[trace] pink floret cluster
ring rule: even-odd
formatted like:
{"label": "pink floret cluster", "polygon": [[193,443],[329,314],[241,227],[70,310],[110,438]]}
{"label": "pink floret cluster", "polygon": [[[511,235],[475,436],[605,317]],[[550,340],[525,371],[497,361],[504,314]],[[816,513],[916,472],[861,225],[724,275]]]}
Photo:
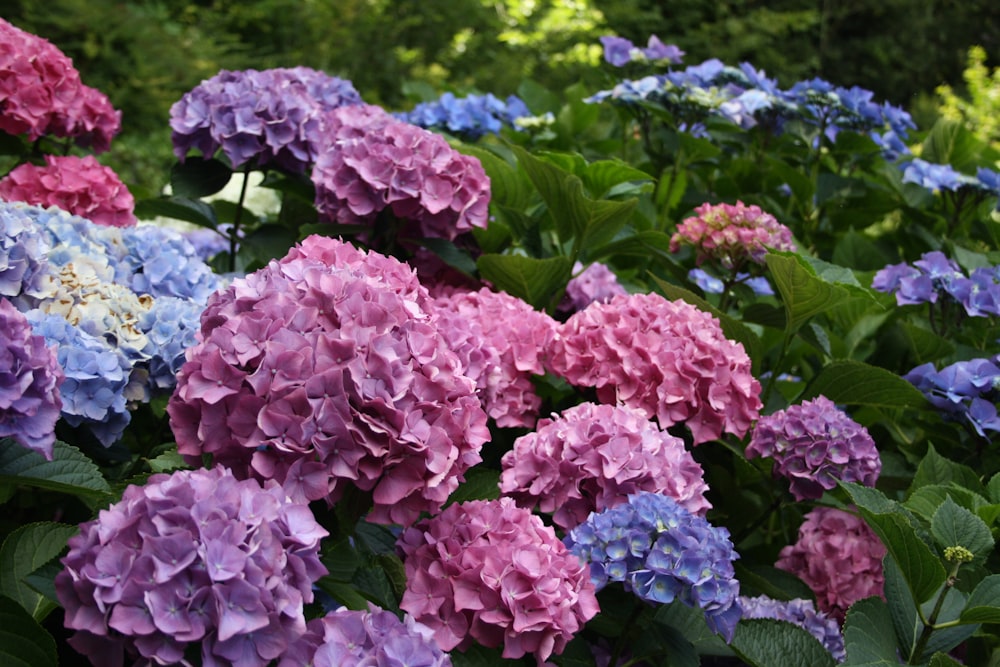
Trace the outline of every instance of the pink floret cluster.
{"label": "pink floret cluster", "polygon": [[552,514],[553,523],[566,530],[574,528],[586,520],[590,512],[600,512],[626,502],[630,494],[647,491],[671,497],[689,512],[703,516],[710,506],[704,495],[708,488],[703,478],[703,470],[686,449],[682,440],[669,434],[639,411],[629,407],[582,403],[553,418],[541,420],[536,430],[517,439],[512,450],[502,457],[501,493],[514,498],[520,506]]}
{"label": "pink floret cluster", "polygon": [[180,453],[197,461],[207,452],[238,475],[282,481],[294,499],[337,501],[348,487],[371,493],[373,506],[368,520],[378,523],[409,525],[424,511],[437,511],[462,480],[465,471],[480,461],[479,449],[489,438],[486,416],[475,393],[475,382],[462,373],[462,365],[438,332],[429,296],[395,259],[355,250],[335,240],[317,238],[292,251],[288,257],[234,282],[211,298],[201,318],[200,342],[189,350],[167,409]]}
{"label": "pink floret cluster", "polygon": [[561,653],[570,639],[600,610],[587,567],[562,544],[553,531],[528,510],[517,507],[511,498],[489,501],[473,501],[451,504],[440,514],[404,531],[397,545],[404,559],[407,583],[400,607],[433,630],[438,644],[443,650],[465,650],[476,643],[489,647],[503,647],[503,657],[512,659],[533,653],[540,666],[550,655]]}
{"label": "pink floret cluster", "polygon": [[635,294],[615,297],[606,303],[595,302],[572,316],[559,328],[548,361],[550,370],[574,385],[595,388],[600,402],[625,405],[639,409],[649,418],[656,418],[664,429],[679,422],[687,425],[696,444],[719,438],[723,431],[742,437],[757,417],[761,406],[760,385],[751,372],[751,360],[740,343],[725,338],[718,320],[710,314],[682,301],[671,301],[658,294]]}
{"label": "pink floret cluster", "polygon": [[108,150],[111,140],[121,129],[121,112],[115,110],[104,94],[83,84],[72,60],[49,41],[21,30],[0,18],[0,129],[12,135],[26,134],[30,142],[45,136],[74,139],[77,144],[99,153]]}
{"label": "pink floret cluster", "polygon": [[477,390],[486,413],[501,427],[534,426],[541,403],[532,382],[532,376],[544,374],[542,355],[551,342],[557,323],[552,317],[534,309],[520,298],[483,288],[475,292],[455,291],[438,297],[435,302],[439,315],[439,330],[464,364],[466,374],[477,381]]}
{"label": "pink floret cluster", "polygon": [[807,514],[804,523],[800,526],[797,542],[782,549],[775,567],[795,574],[814,591],[819,609],[833,616],[842,624],[848,609],[854,602],[872,596],[884,597],[884,577],[882,563],[886,550],[881,541],[862,519],[846,511],[827,507],[817,507]]}
{"label": "pink floret cluster", "polygon": [[874,487],[881,470],[881,459],[874,441],[866,429],[852,419],[825,396],[818,397],[762,418],[756,423],[746,452],[747,458],[769,457],[774,459],[774,474],[789,479],[791,492],[797,500],[819,499],[825,490],[836,488],[838,480]]}
{"label": "pink floret cluster", "polygon": [[726,203],[714,204],[705,203],[695,209],[696,215],[685,219],[677,228],[670,241],[670,252],[678,252],[683,245],[692,245],[697,253],[696,261],[699,265],[706,261],[718,261],[725,269],[741,269],[749,261],[761,265],[768,250],[795,251],[790,229],[777,221],[775,217],[754,205],[747,206],[739,200],[735,205]]}
{"label": "pink floret cluster", "polygon": [[311,176],[316,188],[315,203],[322,219],[341,224],[371,224],[380,212],[388,207],[397,218],[413,222],[421,236],[453,239],[475,227],[486,228],[490,195],[490,182],[478,160],[457,152],[439,135],[396,119],[379,107],[368,105],[340,107],[326,115],[321,147]]}
{"label": "pink floret cluster", "polygon": [[0,180],[0,198],[9,201],[19,201],[46,207],[54,206],[100,225],[118,227],[128,227],[138,224],[134,212],[135,202],[133,196],[114,171],[109,167],[102,165],[92,156],[58,156],[46,155],[44,167],[26,163],[17,167]]}
{"label": "pink floret cluster", "polygon": [[121,665],[127,657],[139,664],[180,664],[190,646],[200,653],[202,666],[265,667],[306,632],[304,605],[313,601],[313,584],[327,571],[319,559],[320,541],[329,533],[318,524],[308,506],[291,501],[275,481],[262,486],[254,480],[238,481],[228,470],[218,467],[151,476],[143,486],[127,486],[121,500],[80,526],[80,533],[69,539],[69,552],[62,560],[64,567],[55,578],[56,593],[65,610],[65,627],[76,631],[68,643],[96,665]]}

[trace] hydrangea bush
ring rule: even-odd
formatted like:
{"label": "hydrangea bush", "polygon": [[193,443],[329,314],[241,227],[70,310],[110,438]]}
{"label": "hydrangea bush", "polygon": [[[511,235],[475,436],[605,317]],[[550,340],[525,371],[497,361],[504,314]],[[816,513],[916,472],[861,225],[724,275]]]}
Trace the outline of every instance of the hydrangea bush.
{"label": "hydrangea bush", "polygon": [[350,82],[305,67],[221,72],[181,96],[170,119],[176,157],[167,192],[130,204],[89,154],[112,149],[119,116],[53,45],[0,21],[0,148],[17,190],[58,193],[42,205],[0,201],[0,314],[6,322],[0,360],[6,398],[0,402],[0,620],[0,662],[15,664],[369,665],[598,667],[631,664],[787,666],[995,664],[1000,656],[1000,558],[995,547],[1000,495],[997,272],[999,156],[954,121],[918,129],[907,112],[856,86],[813,79],[780,86],[750,63],[683,63],[681,50],[653,36],[644,48],[613,34],[587,48],[606,55],[605,91],[522,89],[537,115],[498,126],[446,95],[428,123],[362,101]]}

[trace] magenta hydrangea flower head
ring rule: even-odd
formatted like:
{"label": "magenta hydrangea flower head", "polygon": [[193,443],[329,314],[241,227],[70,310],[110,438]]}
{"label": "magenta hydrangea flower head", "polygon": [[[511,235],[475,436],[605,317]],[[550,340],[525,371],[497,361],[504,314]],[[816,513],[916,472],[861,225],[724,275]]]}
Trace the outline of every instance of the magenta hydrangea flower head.
{"label": "magenta hydrangea flower head", "polygon": [[734,561],[738,558],[726,528],[712,526],[704,517],[692,514],[670,497],[658,493],[640,492],[629,497],[626,503],[590,515],[586,521],[570,531],[565,540],[571,551],[590,566],[590,575],[599,591],[612,582],[618,582],[641,599],[654,604],[668,604],[676,600],[703,610],[709,627],[731,642],[741,611],[738,603],[739,583],[735,578]]}
{"label": "magenta hydrangea flower head", "polygon": [[774,459],[774,475],[789,479],[791,492],[797,500],[819,499],[824,491],[835,488],[838,481],[855,482],[873,488],[881,470],[881,462],[878,450],[867,429],[856,422],[823,395],[816,398],[760,418],[754,427],[746,453],[747,458],[768,457]]}
{"label": "magenta hydrangea flower head", "polygon": [[501,427],[534,426],[541,403],[532,382],[532,376],[544,374],[542,355],[548,347],[558,323],[547,314],[536,310],[519,298],[486,288],[473,292],[455,291],[434,300],[438,313],[438,329],[463,362],[465,373],[477,382],[477,391],[486,413]]}
{"label": "magenta hydrangea flower head", "polygon": [[649,418],[656,418],[664,429],[678,423],[686,423],[696,444],[719,438],[723,431],[742,437],[757,417],[760,407],[760,384],[751,374],[751,360],[740,343],[726,339],[717,318],[683,301],[672,301],[653,293],[616,296],[606,303],[595,302],[572,316],[559,327],[547,362],[550,370],[575,386],[595,387],[601,403],[622,404],[639,409]]}
{"label": "magenta hydrangea flower head", "polygon": [[748,262],[762,265],[768,249],[787,251],[795,251],[790,229],[776,220],[774,216],[763,211],[756,205],[747,206],[739,200],[735,205],[724,203],[714,205],[705,203],[695,209],[696,215],[685,219],[677,228],[670,241],[670,251],[677,253],[684,244],[693,246],[697,254],[696,261],[699,265],[706,261],[717,261],[726,269],[738,270],[745,267]]}
{"label": "magenta hydrangea flower head", "polygon": [[313,600],[312,584],[327,572],[318,557],[320,540],[328,534],[315,520],[307,505],[292,501],[277,482],[238,481],[226,468],[186,470],[151,476],[143,486],[128,486],[119,502],[100,512],[97,519],[80,525],[80,533],[69,540],[69,550],[54,586],[65,611],[65,626],[76,632],[68,642],[95,664],[122,664],[122,656],[145,659],[147,665],[179,663],[189,646],[200,646],[202,665],[266,666],[307,631],[302,607]]}
{"label": "magenta hydrangea flower head", "polygon": [[357,611],[341,608],[308,622],[306,634],[282,655],[277,667],[380,667],[452,667],[451,658],[435,643],[433,631],[406,613],[401,621],[395,614],[369,603],[368,611]]}
{"label": "magenta hydrangea flower head", "polygon": [[552,522],[563,529],[570,529],[585,521],[591,512],[602,511],[626,502],[630,495],[643,491],[660,493],[671,497],[693,514],[704,514],[710,506],[704,495],[708,488],[704,481],[702,468],[685,448],[683,440],[669,434],[639,410],[630,407],[583,403],[566,410],[560,415],[540,421],[535,431],[516,439],[512,450],[503,455],[500,489],[503,494],[513,497],[521,506],[552,514]]}
{"label": "magenta hydrangea flower head", "polygon": [[0,298],[0,408],[0,437],[10,437],[23,446],[41,453],[47,460],[52,460],[55,425],[59,418],[62,405],[59,389],[65,377],[53,350],[48,347],[44,337],[33,334],[32,327],[23,314],[7,300]]}
{"label": "magenta hydrangea flower head", "polygon": [[48,135],[60,138],[72,138],[79,145],[99,153],[108,150],[111,140],[120,130],[121,112],[115,110],[105,95],[83,84],[72,60],[49,41],[21,30],[0,18],[0,130],[15,135],[26,134],[30,142]]}
{"label": "magenta hydrangea flower head", "polygon": [[457,153],[440,135],[396,119],[379,107],[367,105],[341,107],[326,115],[320,153],[312,172],[312,180],[316,187],[316,206],[322,219],[339,224],[372,224],[381,211],[388,209],[398,218],[415,224],[420,236],[453,239],[475,227],[486,228],[490,195],[490,182],[477,158]]}
{"label": "magenta hydrangea flower head", "polygon": [[304,173],[316,159],[321,116],[336,107],[361,103],[358,93],[349,82],[309,68],[299,67],[263,70],[223,71],[192,89],[170,108],[170,122],[175,155],[183,161],[190,151],[197,150],[208,158],[221,150],[234,168],[250,163],[252,167],[276,166],[295,173]]}
{"label": "magenta hydrangea flower head", "polygon": [[882,561],[887,551],[880,540],[862,519],[846,511],[827,507],[817,507],[808,513],[799,529],[797,543],[782,548],[775,566],[799,577],[814,591],[819,609],[835,618],[842,624],[849,607],[856,601],[873,596],[883,597],[884,581]]}
{"label": "magenta hydrangea flower head", "polygon": [[134,226],[137,222],[134,212],[135,202],[133,196],[111,168],[100,164],[93,156],[57,156],[47,155],[45,167],[27,163],[18,166],[0,180],[0,197],[8,201],[19,201],[42,206],[55,206],[101,225],[119,227]]}
{"label": "magenta hydrangea flower head", "polygon": [[592,263],[584,269],[582,264],[578,262],[573,268],[574,276],[567,284],[565,298],[561,308],[570,312],[581,310],[593,302],[606,302],[615,296],[628,294],[625,288],[619,283],[616,275],[604,264],[597,262]]}
{"label": "magenta hydrangea flower head", "polygon": [[830,653],[837,662],[843,662],[846,658],[845,642],[838,622],[823,612],[817,611],[813,602],[805,599],[777,600],[764,596],[752,597],[740,596],[739,603],[743,613],[741,618],[752,619],[769,618],[788,622],[803,628],[816,638]]}
{"label": "magenta hydrangea flower head", "polygon": [[197,460],[206,452],[241,476],[282,481],[295,499],[337,501],[348,486],[373,494],[370,522],[409,525],[424,511],[437,511],[457,487],[467,469],[480,461],[479,449],[489,438],[486,416],[475,393],[475,382],[462,373],[462,364],[439,333],[430,297],[403,264],[377,253],[365,253],[333,239],[317,237],[292,250],[289,255],[215,293],[201,317],[200,341],[189,350],[167,409],[180,453]]}
{"label": "magenta hydrangea flower head", "polygon": [[404,559],[407,587],[399,606],[434,631],[437,643],[443,650],[465,650],[475,642],[487,647],[503,647],[504,658],[519,658],[531,652],[540,665],[551,655],[561,653],[574,634],[598,612],[598,602],[586,568],[556,537],[554,531],[527,509],[519,508],[510,497],[493,500],[450,504],[444,511],[405,530],[396,544]]}

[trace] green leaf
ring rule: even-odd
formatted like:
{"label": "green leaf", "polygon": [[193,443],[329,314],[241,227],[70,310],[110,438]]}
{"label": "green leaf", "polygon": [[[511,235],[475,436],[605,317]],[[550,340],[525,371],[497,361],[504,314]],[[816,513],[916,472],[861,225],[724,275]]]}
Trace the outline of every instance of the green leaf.
{"label": "green leaf", "polygon": [[952,483],[945,484],[929,484],[916,489],[903,503],[904,507],[918,515],[929,523],[939,507],[946,499],[951,498],[961,506],[969,510],[978,513],[981,508],[992,507],[985,499],[971,491]]}
{"label": "green leaf", "polygon": [[996,473],[991,477],[987,486],[988,496],[994,503],[1000,503],[1000,473]]}
{"label": "green leaf", "polygon": [[886,661],[890,664],[898,664],[897,655],[897,643],[891,615],[887,604],[879,598],[867,598],[853,604],[847,613],[843,631],[847,656],[847,664],[858,664],[882,661]]}
{"label": "green leaf", "polygon": [[772,619],[743,619],[738,624],[731,646],[736,653],[752,667],[834,667],[836,663],[832,656],[815,637],[801,627],[785,622]]}
{"label": "green leaf", "polygon": [[651,230],[636,233],[596,248],[591,248],[588,253],[590,260],[597,261],[605,257],[618,256],[627,256],[647,258],[652,254],[659,252],[665,253],[669,252],[669,246],[670,236],[662,232]]}
{"label": "green leaf", "polygon": [[526,208],[531,200],[532,190],[531,183],[524,173],[498,155],[485,148],[471,145],[456,141],[453,146],[462,153],[474,157],[479,161],[490,180],[490,198],[491,204],[522,210]]}
{"label": "green leaf", "polygon": [[36,620],[41,621],[56,605],[27,585],[23,580],[61,553],[66,548],[68,539],[79,531],[77,526],[47,522],[29,524],[21,526],[8,535],[0,549],[0,594],[17,602]]}
{"label": "green leaf", "polygon": [[978,584],[969,597],[965,607],[960,616],[961,621],[969,623],[1000,623],[1000,574],[993,574],[986,577]]}
{"label": "green leaf", "polygon": [[219,225],[216,213],[212,206],[205,202],[195,199],[178,196],[173,196],[138,200],[136,203],[134,211],[137,218],[147,220],[159,217],[164,217],[187,222],[204,227],[215,228]]}
{"label": "green leaf", "polygon": [[[765,259],[773,281],[779,293],[786,312],[787,332],[795,332],[811,318],[851,299],[869,296],[865,290],[848,284],[833,283],[818,274],[815,268],[803,258],[795,254],[772,251],[767,254]],[[843,275],[828,269],[825,274],[835,278]]]}
{"label": "green leaf", "polygon": [[94,506],[110,499],[111,489],[96,465],[77,448],[57,440],[54,445],[53,460],[49,462],[39,453],[21,446],[12,439],[6,438],[0,440],[0,482],[42,488],[78,496]]}
{"label": "green leaf", "polygon": [[465,473],[465,480],[449,497],[447,504],[465,502],[471,500],[492,500],[498,498],[500,494],[499,487],[500,472],[496,470],[482,466],[477,466],[472,468]]}
{"label": "green leaf", "polygon": [[955,346],[951,341],[927,329],[908,322],[900,322],[899,325],[909,343],[915,359],[918,365],[939,360],[946,357],[954,352]]}
{"label": "green leaf", "polygon": [[372,553],[377,555],[395,553],[396,536],[387,527],[370,523],[366,521],[359,521],[355,527],[355,535],[358,539],[360,543]]}
{"label": "green leaf", "polygon": [[337,581],[330,577],[324,576],[315,583],[322,591],[329,595],[335,600],[349,609],[354,610],[368,610],[368,599],[363,596],[348,583]]}
{"label": "green leaf", "polygon": [[773,599],[782,600],[789,600],[797,598],[810,599],[814,598],[814,593],[801,579],[790,573],[770,566],[749,564],[738,561],[734,564],[737,578],[741,586],[741,595],[765,595]]}
{"label": "green leaf", "polygon": [[928,667],[963,667],[963,664],[953,659],[945,653],[938,652],[934,654],[928,664]]}
{"label": "green leaf", "polygon": [[653,623],[657,625],[668,626],[679,632],[702,655],[732,655],[732,652],[721,636],[708,627],[704,612],[699,608],[690,606],[679,600],[675,600],[667,605],[661,605],[656,611],[653,617]]}
{"label": "green leaf", "polygon": [[398,602],[391,582],[384,569],[374,564],[364,564],[356,571],[353,582],[357,591],[365,597],[384,609],[391,610],[398,608]]}
{"label": "green leaf", "polygon": [[0,596],[0,663],[7,667],[56,667],[58,663],[56,643],[52,636],[46,631],[16,602]]}
{"label": "green leaf", "polygon": [[326,576],[337,582],[347,583],[351,581],[361,564],[361,560],[349,537],[344,537],[334,542],[324,541],[321,553],[321,561],[327,568],[328,572]]}
{"label": "green leaf", "polygon": [[572,264],[568,257],[556,257],[541,259],[512,255],[483,254],[476,263],[481,276],[499,289],[522,299],[536,308],[543,309],[550,305],[555,295],[563,291],[571,276]]}
{"label": "green leaf", "polygon": [[228,184],[234,173],[230,167],[219,160],[213,158],[207,159],[200,157],[189,157],[182,163],[175,163],[171,170],[170,179],[172,195],[194,199],[208,196],[219,192]]}
{"label": "green leaf", "polygon": [[238,254],[247,268],[266,265],[270,260],[283,257],[298,240],[297,232],[284,226],[276,224],[265,224],[250,232],[241,240]]}
{"label": "green leaf", "polygon": [[476,264],[472,257],[465,252],[461,250],[453,243],[447,239],[439,238],[424,238],[419,240],[419,244],[427,248],[448,265],[465,274],[471,276],[476,273]]}
{"label": "green leaf", "polygon": [[179,453],[174,449],[147,460],[148,465],[153,473],[163,473],[181,469],[187,469],[191,467]]}
{"label": "green leaf", "polygon": [[940,560],[920,537],[911,522],[909,514],[897,503],[890,500],[879,491],[856,484],[840,482],[840,486],[846,490],[866,521],[879,537],[898,566],[914,599],[918,604],[926,601],[944,584],[947,574]]}
{"label": "green leaf", "polygon": [[945,484],[951,482],[985,496],[987,491],[982,484],[978,474],[970,468],[939,455],[933,445],[929,444],[927,452],[919,464],[910,487],[911,491],[930,484]]}
{"label": "green leaf", "polygon": [[994,541],[989,528],[978,516],[957,504],[949,497],[941,505],[934,514],[931,524],[931,532],[938,544],[943,549],[949,547],[960,546],[966,548],[976,556],[976,561],[981,561],[993,550]]}
{"label": "green leaf", "polygon": [[653,180],[650,175],[619,160],[599,160],[588,164],[582,176],[583,182],[591,196],[595,198],[606,197],[608,193],[614,186],[628,182],[640,182]]}
{"label": "green leaf", "polygon": [[449,654],[453,667],[523,667],[524,661],[502,658],[502,648],[488,648],[478,644],[473,644],[463,651],[452,650]]}
{"label": "green leaf", "polygon": [[891,371],[862,362],[850,360],[828,362],[810,383],[803,394],[803,400],[812,399],[822,394],[835,403],[851,405],[865,405],[889,408],[923,408],[927,406],[926,397],[910,383]]}
{"label": "green leaf", "polygon": [[922,159],[932,163],[949,165],[958,171],[973,172],[979,165],[979,158],[984,146],[980,140],[959,121],[939,118],[934,124],[928,133],[923,143],[920,155]]}

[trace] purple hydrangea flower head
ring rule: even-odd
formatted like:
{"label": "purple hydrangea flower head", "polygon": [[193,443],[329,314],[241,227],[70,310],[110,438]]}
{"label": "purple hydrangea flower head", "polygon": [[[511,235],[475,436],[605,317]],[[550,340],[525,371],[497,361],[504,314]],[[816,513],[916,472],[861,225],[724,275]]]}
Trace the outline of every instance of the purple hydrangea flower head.
{"label": "purple hydrangea flower head", "polygon": [[491,184],[477,158],[458,153],[439,135],[396,119],[379,107],[362,105],[341,108],[326,115],[321,144],[321,153],[312,172],[312,180],[316,187],[316,205],[322,219],[341,224],[371,224],[380,212],[388,208],[397,218],[412,222],[421,236],[453,239],[460,234],[487,225]]}
{"label": "purple hydrangea flower head", "polygon": [[884,545],[863,520],[851,513],[830,507],[817,507],[809,512],[799,530],[797,543],[782,548],[775,566],[799,577],[812,589],[816,596],[818,608],[842,624],[848,608],[856,601],[873,596],[883,597],[884,579],[882,560],[886,553]]}
{"label": "purple hydrangea flower head", "polygon": [[582,403],[550,419],[541,419],[535,431],[515,439],[513,449],[502,456],[501,493],[514,498],[521,506],[552,514],[553,523],[565,530],[581,524],[591,512],[602,511],[625,502],[631,494],[647,491],[670,496],[691,513],[703,515],[711,506],[704,495],[708,488],[704,481],[702,469],[685,448],[683,441],[663,430],[639,411],[628,407]]}
{"label": "purple hydrangea flower head", "polygon": [[49,273],[47,257],[52,245],[49,237],[36,221],[35,216],[41,209],[21,203],[0,202],[0,295],[12,299],[24,295],[29,298],[41,296],[48,291]]}
{"label": "purple hydrangea flower head", "polygon": [[920,390],[934,406],[944,413],[947,418],[955,420],[967,420],[980,436],[987,437],[986,431],[1000,431],[1000,423],[996,411],[996,401],[1000,396],[1000,367],[995,359],[980,358],[954,363],[937,371],[933,363],[927,363],[916,367],[903,377]]}
{"label": "purple hydrangea flower head", "polygon": [[631,62],[633,57],[632,53],[635,48],[634,44],[628,39],[610,35],[599,37],[600,41],[603,45],[605,61],[615,67],[622,67]]}
{"label": "purple hydrangea flower head", "polygon": [[837,662],[843,662],[846,658],[844,638],[837,621],[821,611],[817,611],[813,602],[805,599],[777,600],[764,596],[752,597],[740,596],[739,603],[743,613],[742,618],[751,619],[766,618],[789,622],[806,630],[818,640]]}
{"label": "purple hydrangea flower head", "polygon": [[708,625],[730,642],[741,614],[738,602],[739,584],[734,575],[734,562],[739,556],[734,550],[727,529],[713,526],[703,517],[691,513],[669,496],[647,492],[629,495],[628,502],[600,512],[595,512],[582,524],[571,530],[565,541],[573,553],[590,566],[591,578],[598,590],[613,582],[623,583],[624,589],[653,604],[668,604],[676,600],[703,610]]}
{"label": "purple hydrangea flower head", "polygon": [[911,265],[903,263],[884,267],[873,277],[872,288],[882,292],[895,293],[898,305],[946,302],[960,304],[969,317],[983,317],[1000,315],[1000,270],[996,267],[979,267],[968,276],[956,262],[939,251],[932,251],[925,254]]}
{"label": "purple hydrangea flower head", "polygon": [[437,643],[443,650],[465,650],[475,643],[488,647],[503,647],[503,658],[518,658],[532,653],[541,665],[551,654],[560,654],[570,640],[599,610],[594,587],[583,564],[557,538],[554,531],[528,510],[516,506],[511,498],[450,504],[443,512],[404,531],[396,544],[404,560],[407,584],[399,607],[433,630]]}
{"label": "purple hydrangea flower head", "polygon": [[192,89],[170,108],[170,122],[175,155],[182,161],[194,149],[209,157],[221,150],[234,168],[249,163],[256,168],[275,166],[297,173],[304,173],[317,158],[321,115],[333,109],[362,102],[350,82],[304,67],[265,70],[223,71]]}
{"label": "purple hydrangea flower head", "polygon": [[573,271],[574,275],[566,286],[566,296],[560,309],[571,312],[576,312],[595,302],[606,302],[615,296],[628,294],[626,290],[619,282],[616,275],[605,265],[599,262],[592,263],[585,268],[578,261],[574,266]]}
{"label": "purple hydrangea flower head", "polygon": [[635,294],[615,297],[606,303],[594,303],[573,315],[559,327],[547,361],[549,370],[576,386],[595,387],[600,402],[625,405],[640,409],[649,418],[656,418],[663,429],[681,422],[688,427],[696,444],[718,438],[723,431],[742,436],[757,417],[760,407],[760,383],[752,376],[750,359],[741,344],[725,338],[718,320],[708,313],[682,301],[671,301],[658,294]]}
{"label": "purple hydrangea flower head", "polygon": [[512,95],[503,101],[491,94],[479,95],[471,94],[460,98],[449,92],[443,94],[438,100],[417,104],[412,111],[394,114],[399,120],[427,129],[447,132],[467,141],[475,141],[487,134],[499,134],[503,127],[516,127],[515,122],[519,118],[533,115],[522,100]]}
{"label": "purple hydrangea flower head", "polygon": [[455,291],[440,296],[435,300],[438,316],[437,327],[451,348],[463,362],[464,373],[476,381],[476,389],[484,410],[501,427],[534,426],[541,402],[532,382],[532,376],[545,374],[541,356],[549,346],[557,325],[556,321],[546,313],[538,311],[519,298],[486,288],[476,291]]}
{"label": "purple hydrangea flower head", "polygon": [[451,658],[436,645],[433,631],[427,626],[417,622],[408,614],[401,620],[393,613],[370,604],[367,611],[355,611],[342,608],[308,622],[306,635],[281,656],[277,667],[300,667],[304,665],[320,667],[451,667]]}
{"label": "purple hydrangea flower head", "polygon": [[97,519],[80,525],[80,533],[69,540],[69,549],[55,583],[59,600],[65,609],[65,626],[76,631],[69,643],[97,664],[120,664],[124,655],[159,664],[178,663],[189,646],[199,646],[203,665],[219,666],[236,664],[265,667],[306,632],[303,605],[313,600],[312,584],[327,571],[318,558],[320,540],[328,534],[315,520],[307,505],[291,501],[279,484],[236,479],[226,468],[186,470],[151,476],[143,486],[128,486],[119,502],[100,512]]}
{"label": "purple hydrangea flower head", "polygon": [[647,60],[654,61],[665,61],[673,64],[677,64],[681,62],[685,52],[681,50],[675,45],[669,45],[665,44],[655,35],[652,35],[648,38],[647,47],[641,51],[643,55]]}
{"label": "purple hydrangea flower head", "polygon": [[746,453],[747,458],[768,457],[774,459],[774,475],[789,479],[791,492],[797,500],[819,499],[825,491],[835,488],[838,481],[853,482],[874,488],[881,469],[881,460],[874,441],[865,428],[853,420],[824,395],[760,418],[755,425]]}
{"label": "purple hydrangea flower head", "polygon": [[475,381],[462,373],[462,363],[438,332],[436,313],[429,295],[406,265],[375,252],[365,253],[337,240],[315,235],[281,259],[213,294],[202,316],[198,344],[189,349],[167,409],[180,453],[198,459],[207,452],[242,476],[281,480],[295,499],[337,501],[347,486],[371,493],[374,505],[368,519],[376,523],[410,525],[423,511],[437,511],[460,482],[465,471],[480,460],[479,449],[489,438],[486,415],[475,392]]}
{"label": "purple hydrangea flower head", "polygon": [[3,333],[0,339],[0,437],[10,437],[23,446],[41,453],[48,461],[53,459],[54,431],[62,406],[60,388],[65,376],[58,362],[54,349],[48,347],[44,337],[34,334],[28,320],[7,300],[0,297],[0,329]]}
{"label": "purple hydrangea flower head", "polygon": [[756,206],[738,202],[734,205],[724,203],[715,205],[706,203],[695,209],[696,215],[685,219],[677,228],[670,241],[670,252],[678,252],[682,245],[692,245],[697,252],[697,264],[707,261],[718,261],[725,269],[738,269],[751,262],[762,266],[767,250],[795,251],[790,229]]}

